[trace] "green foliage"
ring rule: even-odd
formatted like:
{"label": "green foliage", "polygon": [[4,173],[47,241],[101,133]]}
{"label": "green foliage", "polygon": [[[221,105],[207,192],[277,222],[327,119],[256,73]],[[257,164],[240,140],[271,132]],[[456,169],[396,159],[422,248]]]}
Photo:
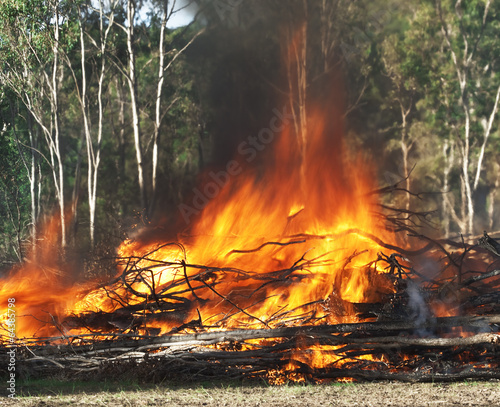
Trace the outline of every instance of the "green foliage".
{"label": "green foliage", "polygon": [[2,130],[0,136],[0,228],[3,232],[0,236],[0,270],[10,266],[12,260],[19,260],[22,256],[23,247],[21,247],[21,242],[29,231],[29,214],[30,202],[29,182],[24,169],[24,164],[20,152],[21,147],[15,141],[14,131],[21,132],[26,131],[22,121],[11,116],[11,110],[15,107],[9,105],[5,99],[10,92],[4,89],[3,97],[0,101],[0,126]]}
{"label": "green foliage", "polygon": [[[136,163],[131,122],[129,89],[126,82],[127,57],[125,1],[113,12],[116,24],[111,30],[105,54],[100,51],[99,14],[83,1],[3,0],[0,4],[0,78],[5,79],[0,98],[2,114],[0,118],[1,225],[6,237],[1,249],[10,260],[16,257],[14,246],[7,248],[5,242],[14,237],[27,238],[31,221],[28,173],[22,158],[29,158],[29,148],[17,146],[14,130],[24,145],[29,146],[28,96],[39,111],[41,123],[51,123],[48,88],[41,85],[45,74],[51,76],[54,59],[53,30],[57,11],[61,37],[58,46],[61,61],[58,67],[61,144],[63,152],[67,202],[78,202],[74,241],[86,246],[88,229],[87,164],[82,111],[79,99],[83,82],[79,30],[81,25],[85,31],[85,64],[87,87],[87,112],[93,138],[97,135],[98,109],[97,93],[101,62],[105,61],[103,141],[98,181],[97,232],[102,242],[123,223],[127,224],[139,207]],[[307,67],[310,92],[326,92],[321,81],[330,70],[342,70],[342,88],[327,91],[345,93],[346,105],[353,108],[347,117],[347,131],[353,145],[369,148],[389,163],[389,171],[400,173],[402,138],[410,145],[410,161],[417,164],[413,174],[413,185],[420,190],[440,191],[443,186],[443,148],[447,142],[458,146],[464,141],[464,111],[456,72],[436,8],[436,1],[422,0],[410,4],[395,0],[331,1],[333,13],[326,18],[322,11],[323,2],[310,0],[308,4],[308,44]],[[182,193],[193,185],[197,172],[213,158],[228,160],[239,140],[259,130],[274,107],[280,103],[287,88],[286,70],[282,63],[284,44],[283,26],[291,16],[295,1],[285,8],[281,2],[252,0],[239,3],[239,20],[225,22],[209,2],[199,1],[206,9],[204,22],[210,27],[166,70],[163,88],[158,177],[162,201],[174,206],[182,199]],[[476,165],[484,131],[500,81],[500,42],[496,39],[500,28],[500,4],[491,2],[486,26],[481,27],[485,1],[460,2],[458,10],[452,0],[442,0],[443,17],[449,30],[451,44],[459,61],[463,61],[466,37],[469,52],[481,34],[467,73],[467,95],[473,108],[471,123],[471,169]],[[147,183],[152,177],[151,160],[159,61],[160,13],[156,10],[136,25],[134,49],[136,53],[137,89]],[[40,180],[40,206],[42,216],[55,210],[54,187],[50,172],[50,154],[39,125],[32,121],[33,134],[39,134],[36,157]],[[201,22],[187,28],[167,29],[164,45],[167,66],[202,26]],[[495,172],[500,140],[497,115],[487,147],[481,187],[492,189],[496,179]],[[460,174],[456,150],[456,164],[450,173],[450,188],[456,205],[460,204]],[[402,128],[401,104],[410,108],[404,132]],[[324,33],[329,32],[329,47],[325,52]],[[11,100],[15,105],[16,118],[11,118]],[[9,217],[19,208],[21,217]]]}

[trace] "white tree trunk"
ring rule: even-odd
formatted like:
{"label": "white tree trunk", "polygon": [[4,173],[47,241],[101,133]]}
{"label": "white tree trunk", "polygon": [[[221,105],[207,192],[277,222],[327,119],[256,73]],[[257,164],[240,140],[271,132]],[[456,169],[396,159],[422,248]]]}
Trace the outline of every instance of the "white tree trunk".
{"label": "white tree trunk", "polygon": [[483,141],[480,151],[474,183],[473,187],[474,191],[477,189],[480,177],[486,146],[490,135],[494,120],[497,114],[500,96],[500,85],[497,90],[495,101],[485,130]]}
{"label": "white tree trunk", "polygon": [[[153,139],[152,161],[151,194],[150,200],[149,215],[152,215],[156,198],[157,188],[157,177],[158,161],[160,134],[160,129],[163,117],[166,112],[162,112],[162,102],[163,86],[166,72],[179,56],[193,43],[196,38],[204,32],[204,28],[195,34],[183,48],[177,51],[166,67],[165,65],[165,32],[167,23],[171,15],[174,14],[175,0],[172,5],[172,9],[169,10],[169,2],[164,0],[162,7],[162,12],[159,41],[159,62],[157,87],[155,109],[155,123]],[[178,96],[171,101],[169,106],[163,110],[168,111],[171,107],[178,99]]]}
{"label": "white tree trunk", "polygon": [[84,130],[87,154],[87,159],[88,163],[87,168],[88,171],[87,180],[89,207],[90,235],[91,246],[94,246],[94,235],[95,195],[93,194],[94,186],[93,187],[94,180],[95,158],[93,148],[92,138],[89,124],[87,106],[87,87],[86,78],[85,55],[85,49],[84,30],[82,21],[80,21],[80,36],[81,58],[82,80],[82,89],[80,99],[80,103],[82,111],[82,115],[84,124]]}
{"label": "white tree trunk", "polygon": [[54,22],[53,66],[52,75],[51,98],[52,102],[51,104],[53,119],[52,123],[53,129],[53,150],[57,162],[58,174],[58,182],[56,182],[56,190],[60,211],[61,233],[61,244],[63,251],[67,244],[66,233],[65,205],[64,198],[64,170],[60,145],[58,98],[59,47],[59,35],[60,37],[58,2],[54,2]]}
{"label": "white tree trunk", "polygon": [[101,67],[98,82],[98,92],[97,96],[98,102],[98,128],[97,141],[94,145],[88,118],[86,87],[85,55],[84,26],[80,24],[81,59],[82,75],[82,90],[81,103],[84,122],[87,149],[88,165],[88,181],[89,219],[90,223],[89,227],[89,231],[91,246],[95,245],[95,219],[97,200],[98,171],[100,164],[101,147],[103,131],[103,105],[102,96],[106,65],[106,59],[105,55],[108,36],[111,29],[114,23],[114,12],[117,2],[116,0],[111,3],[111,8],[106,29],[104,29],[104,22],[103,1],[99,0],[99,12],[100,16],[99,23],[99,45],[94,41],[94,45],[98,45],[101,56]]}
{"label": "white tree trunk", "polygon": [[165,31],[168,14],[168,0],[163,5],[161,21],[159,44],[159,63],[158,78],[156,98],[155,123],[153,142],[152,163],[152,176],[151,207],[148,214],[152,215],[153,207],[156,198],[157,180],[158,154],[159,134],[161,123],[161,102],[165,71],[165,58],[164,43]]}
{"label": "white tree trunk", "polygon": [[470,114],[468,104],[464,104],[465,115],[466,114],[464,141],[462,163],[462,174],[465,194],[467,205],[467,216],[466,214],[467,223],[466,221],[467,226],[466,233],[468,234],[472,234],[474,230],[474,208],[473,201],[471,184],[469,174],[469,167],[470,145]]}
{"label": "white tree trunk", "polygon": [[[400,109],[401,113],[402,125],[402,130],[401,141],[400,143],[402,155],[403,171],[405,179],[405,187],[407,191],[410,191],[411,183],[410,184],[409,163],[409,154],[412,147],[412,143],[408,141],[409,135],[407,119],[411,111],[412,107],[412,102],[411,99],[408,108],[403,105],[402,98],[399,98]],[[411,200],[411,196],[408,192],[406,195],[405,206],[406,211],[410,211]]]}
{"label": "white tree trunk", "polygon": [[32,119],[30,113],[28,113],[28,129],[31,149],[30,154],[30,174],[29,178],[30,184],[31,210],[31,217],[32,225],[31,230],[32,252],[33,260],[36,261],[37,257],[37,187],[37,161],[36,157],[37,143],[37,139],[34,133]]}
{"label": "white tree trunk", "polygon": [[497,193],[500,186],[500,165],[495,162],[494,169],[497,175],[496,174],[495,182],[494,186],[490,192],[489,200],[488,213],[488,221],[489,231],[493,230],[495,223],[494,213]]}
{"label": "white tree trunk", "polygon": [[127,5],[127,21],[128,19],[127,36],[128,62],[129,66],[127,82],[129,86],[131,101],[132,122],[134,137],[134,144],[136,152],[137,167],[138,173],[138,180],[140,192],[141,207],[142,211],[146,211],[148,207],[145,181],[143,157],[141,141],[140,122],[137,98],[137,89],[135,65],[134,38],[134,24],[136,9],[134,0],[128,0]]}

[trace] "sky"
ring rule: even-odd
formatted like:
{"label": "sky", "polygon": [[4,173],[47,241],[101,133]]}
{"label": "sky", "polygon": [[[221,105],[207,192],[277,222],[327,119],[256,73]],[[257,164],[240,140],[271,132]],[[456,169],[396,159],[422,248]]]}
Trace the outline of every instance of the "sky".
{"label": "sky", "polygon": [[[175,11],[171,17],[167,25],[170,28],[175,28],[184,26],[188,24],[192,21],[197,10],[196,3],[192,0],[175,0]],[[151,0],[144,0],[142,7],[138,10],[138,20],[147,20],[147,15],[151,10]],[[97,9],[99,8],[99,0],[91,0],[93,7]],[[104,0],[105,8],[109,10],[109,1]],[[173,0],[169,0],[169,8],[173,4]]]}
{"label": "sky", "polygon": [[[188,24],[192,21],[195,14],[197,10],[196,3],[192,0],[176,0],[175,5],[175,10],[173,14],[169,20],[167,26],[170,28],[176,28],[184,26]],[[139,12],[139,19],[147,19],[147,13],[149,13],[151,9],[151,4],[149,0],[146,0],[143,5]],[[169,8],[172,4],[172,0],[169,0]]]}
{"label": "sky", "polygon": [[[184,8],[174,14],[169,22],[168,27],[171,28],[175,28],[187,25],[192,21],[197,9],[196,4],[191,0],[178,0],[176,5],[176,9]],[[187,3],[189,7],[183,8]]]}

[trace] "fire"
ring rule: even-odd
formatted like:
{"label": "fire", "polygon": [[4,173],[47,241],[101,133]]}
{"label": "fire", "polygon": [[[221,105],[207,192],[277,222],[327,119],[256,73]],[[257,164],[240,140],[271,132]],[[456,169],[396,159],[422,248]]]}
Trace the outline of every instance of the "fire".
{"label": "fire", "polygon": [[[16,295],[23,313],[48,322],[55,318],[60,322],[68,315],[82,315],[89,312],[115,313],[125,305],[135,308],[135,325],[144,330],[153,328],[165,333],[189,321],[198,320],[198,325],[206,328],[273,327],[290,324],[296,319],[309,314],[311,323],[336,323],[357,321],[347,304],[380,301],[383,295],[394,292],[394,286],[374,261],[382,247],[369,236],[375,235],[388,242],[395,240],[372,213],[375,200],[369,193],[376,186],[366,167],[359,158],[354,165],[348,163],[342,139],[342,128],[333,129],[319,110],[311,113],[308,144],[305,152],[299,149],[289,122],[262,153],[264,166],[249,165],[235,158],[243,170],[235,176],[226,175],[226,183],[174,243],[142,240],[126,241],[118,248],[118,255],[128,261],[119,262],[116,282],[106,287],[89,290],[88,286],[67,287],[57,275],[43,275],[44,269],[31,264],[14,273],[2,286],[2,300]],[[18,337],[55,333],[43,323],[27,318],[17,325]],[[161,295],[161,303],[165,305],[167,297],[175,304],[183,303],[182,310],[165,314],[161,309],[146,309],[147,300]],[[67,323],[59,328],[74,333],[86,331]],[[335,302],[344,304],[342,312],[338,313],[328,305]]]}
{"label": "fire", "polygon": [[[199,330],[245,328],[272,328],[302,324],[332,324],[358,321],[352,304],[381,302],[396,290],[387,270],[378,266],[379,252],[385,250],[380,242],[395,243],[395,236],[386,230],[380,217],[374,214],[376,198],[371,192],[376,188],[372,167],[366,158],[349,153],[344,146],[342,116],[337,106],[310,107],[307,120],[307,139],[297,136],[287,107],[275,110],[269,125],[238,149],[238,154],[222,170],[210,172],[195,194],[203,204],[195,209],[184,205],[181,215],[188,224],[175,239],[151,238],[146,231],[136,239],[123,242],[117,250],[118,257],[116,278],[103,286],[91,281],[83,285],[66,284],[50,253],[38,256],[38,262],[31,262],[13,271],[1,287],[0,300],[7,305],[7,298],[15,297],[18,308],[16,332],[19,338],[133,331],[140,334],[170,334],[183,330]],[[346,361],[335,355],[335,346],[310,344],[284,360],[282,366],[269,370],[269,379],[277,384],[284,380],[305,381],[300,366],[307,365],[313,369],[328,366],[340,366]],[[52,224],[47,230],[52,241],[58,237]]]}
{"label": "fire", "polygon": [[[14,267],[7,278],[2,281],[0,293],[0,298],[3,309],[7,310],[7,303],[9,298],[15,299],[15,325],[17,337],[49,336],[58,332],[59,317],[66,315],[68,311],[77,301],[75,294],[82,288],[70,284],[68,277],[58,264],[58,241],[59,217],[55,216],[43,225],[43,233],[38,237],[42,243],[37,249],[37,253],[28,253],[28,260],[22,265]],[[1,322],[7,321],[7,312],[0,317]],[[1,334],[5,336],[5,324],[2,323],[2,330]],[[66,218],[71,219],[67,214]]]}
{"label": "fire", "polygon": [[[234,157],[223,168],[207,170],[193,194],[194,198],[180,206],[178,217],[187,223],[181,228],[174,226],[166,235],[147,227],[134,239],[124,241],[117,249],[116,276],[110,281],[89,281],[77,284],[70,280],[71,266],[61,266],[58,254],[58,217],[54,217],[44,228],[43,244],[1,282],[0,303],[15,305],[15,331],[18,339],[27,338],[40,345],[48,336],[53,344],[61,337],[71,336],[71,345],[87,344],[86,333],[96,342],[118,332],[136,340],[142,336],[173,335],[180,333],[216,331],[217,341],[203,344],[221,351],[242,352],[242,360],[270,348],[277,352],[270,365],[253,369],[250,374],[263,374],[274,384],[307,381],[314,370],[320,378],[342,377],[342,371],[356,365],[368,370],[396,364],[409,372],[415,359],[404,353],[391,354],[391,343],[375,339],[396,341],[395,337],[373,338],[373,351],[370,346],[370,333],[355,351],[349,352],[358,337],[338,331],[339,335],[308,335],[302,326],[359,322],[356,310],[364,303],[388,303],[388,297],[397,292],[395,303],[411,280],[401,281],[405,277],[399,268],[399,281],[394,274],[395,265],[384,252],[397,246],[397,236],[386,228],[385,219],[376,213],[377,201],[374,165],[366,157],[346,149],[341,108],[325,101],[315,106],[309,98],[305,131],[298,126],[289,106],[274,109],[269,125],[240,144]],[[439,300],[428,304],[433,315],[458,315],[461,300],[451,285]],[[299,328],[300,332],[287,339],[283,336],[234,339],[225,331],[237,329],[277,330],[289,327]],[[0,317],[0,342],[7,343],[12,321],[7,312]],[[454,328],[447,333],[455,338],[474,334]],[[296,35],[290,48],[300,46],[300,35]],[[163,352],[164,343],[150,353]],[[423,320],[428,316],[426,307],[422,312]]]}
{"label": "fire", "polygon": [[[201,318],[200,324],[206,327],[220,326],[224,328],[278,326],[308,312],[315,313],[315,319],[324,323],[352,322],[356,320],[353,314],[339,315],[331,312],[326,305],[329,299],[336,298],[348,303],[378,302],[383,294],[394,292],[391,283],[373,262],[382,248],[368,236],[375,234],[391,241],[379,220],[372,215],[374,201],[368,193],[375,188],[373,182],[361,166],[353,168],[346,164],[340,134],[328,134],[323,118],[313,114],[315,126],[310,133],[310,145],[301,162],[301,154],[294,145],[290,127],[285,128],[274,145],[264,152],[270,162],[264,169],[247,166],[242,173],[229,179],[218,195],[212,198],[187,232],[179,236],[177,245],[156,241],[144,243],[139,240],[125,242],[117,249],[121,258],[134,259],[134,269],[150,271],[138,277],[133,273],[128,273],[127,287],[120,281],[114,291],[130,305],[141,304],[146,296],[153,296],[157,293],[181,293],[190,306],[184,310],[183,322]],[[75,305],[74,312],[95,311],[114,312],[121,303],[108,295],[103,288],[91,292]],[[176,314],[153,325],[166,333],[180,324]],[[118,276],[125,272],[128,264],[119,266]],[[272,276],[271,281],[263,280]]]}

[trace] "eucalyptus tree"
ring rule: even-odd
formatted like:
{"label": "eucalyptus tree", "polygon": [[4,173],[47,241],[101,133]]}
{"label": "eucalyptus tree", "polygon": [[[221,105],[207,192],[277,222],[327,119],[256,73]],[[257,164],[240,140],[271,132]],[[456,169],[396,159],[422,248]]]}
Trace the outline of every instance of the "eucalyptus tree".
{"label": "eucalyptus tree", "polygon": [[462,216],[464,223],[461,228],[463,232],[472,233],[478,229],[475,225],[476,217],[475,196],[480,185],[488,143],[491,139],[491,134],[498,129],[498,113],[500,94],[500,48],[496,39],[500,28],[500,7],[498,3],[490,0],[481,0],[466,2],[459,0],[455,2],[434,0],[436,22],[440,29],[441,51],[437,56],[442,61],[441,68],[437,73],[442,84],[441,91],[442,100],[450,105],[454,122],[451,123],[453,138],[450,142],[455,143],[460,154],[460,179],[462,195]]}
{"label": "eucalyptus tree", "polygon": [[205,30],[204,28],[197,30],[185,44],[178,48],[173,46],[175,38],[184,35],[190,26],[196,22],[196,15],[188,26],[179,30],[175,30],[169,37],[167,43],[167,25],[169,22],[180,9],[179,4],[176,0],[162,0],[154,4],[160,11],[160,26],[157,55],[158,55],[158,70],[156,86],[153,143],[152,154],[151,187],[150,205],[148,209],[148,216],[152,215],[156,201],[158,164],[159,154],[160,130],[163,119],[172,107],[179,99],[179,95],[174,95],[168,102],[168,106],[164,107],[163,100],[165,77],[172,66],[183,53]]}
{"label": "eucalyptus tree", "polygon": [[62,65],[61,51],[68,38],[68,6],[56,0],[28,0],[24,1],[14,0],[6,0],[0,4],[0,47],[2,66],[0,78],[20,99],[29,111],[31,116],[41,129],[48,153],[47,160],[50,166],[56,198],[59,209],[62,248],[66,246],[66,237],[65,178],[64,174],[65,160],[61,145],[61,121],[60,94],[64,76]]}
{"label": "eucalyptus tree", "polygon": [[[119,0],[111,0],[106,10],[103,0],[99,0],[97,10],[87,3],[79,7],[78,20],[80,51],[80,61],[81,77],[79,81],[75,78],[76,94],[81,106],[87,153],[87,181],[89,212],[89,231],[91,247],[95,242],[95,225],[97,197],[98,174],[101,161],[101,149],[103,138],[103,125],[105,117],[104,113],[103,96],[107,69],[108,47],[110,34],[114,25],[115,15]],[[97,98],[98,105],[97,136],[92,128],[90,113],[88,107],[88,76],[86,67],[88,62],[87,42],[91,43],[98,59]],[[97,18],[98,29],[95,39],[91,28],[91,22],[89,16],[92,12]],[[71,66],[71,62],[68,58],[68,65]],[[78,87],[81,82],[81,91]]]}

